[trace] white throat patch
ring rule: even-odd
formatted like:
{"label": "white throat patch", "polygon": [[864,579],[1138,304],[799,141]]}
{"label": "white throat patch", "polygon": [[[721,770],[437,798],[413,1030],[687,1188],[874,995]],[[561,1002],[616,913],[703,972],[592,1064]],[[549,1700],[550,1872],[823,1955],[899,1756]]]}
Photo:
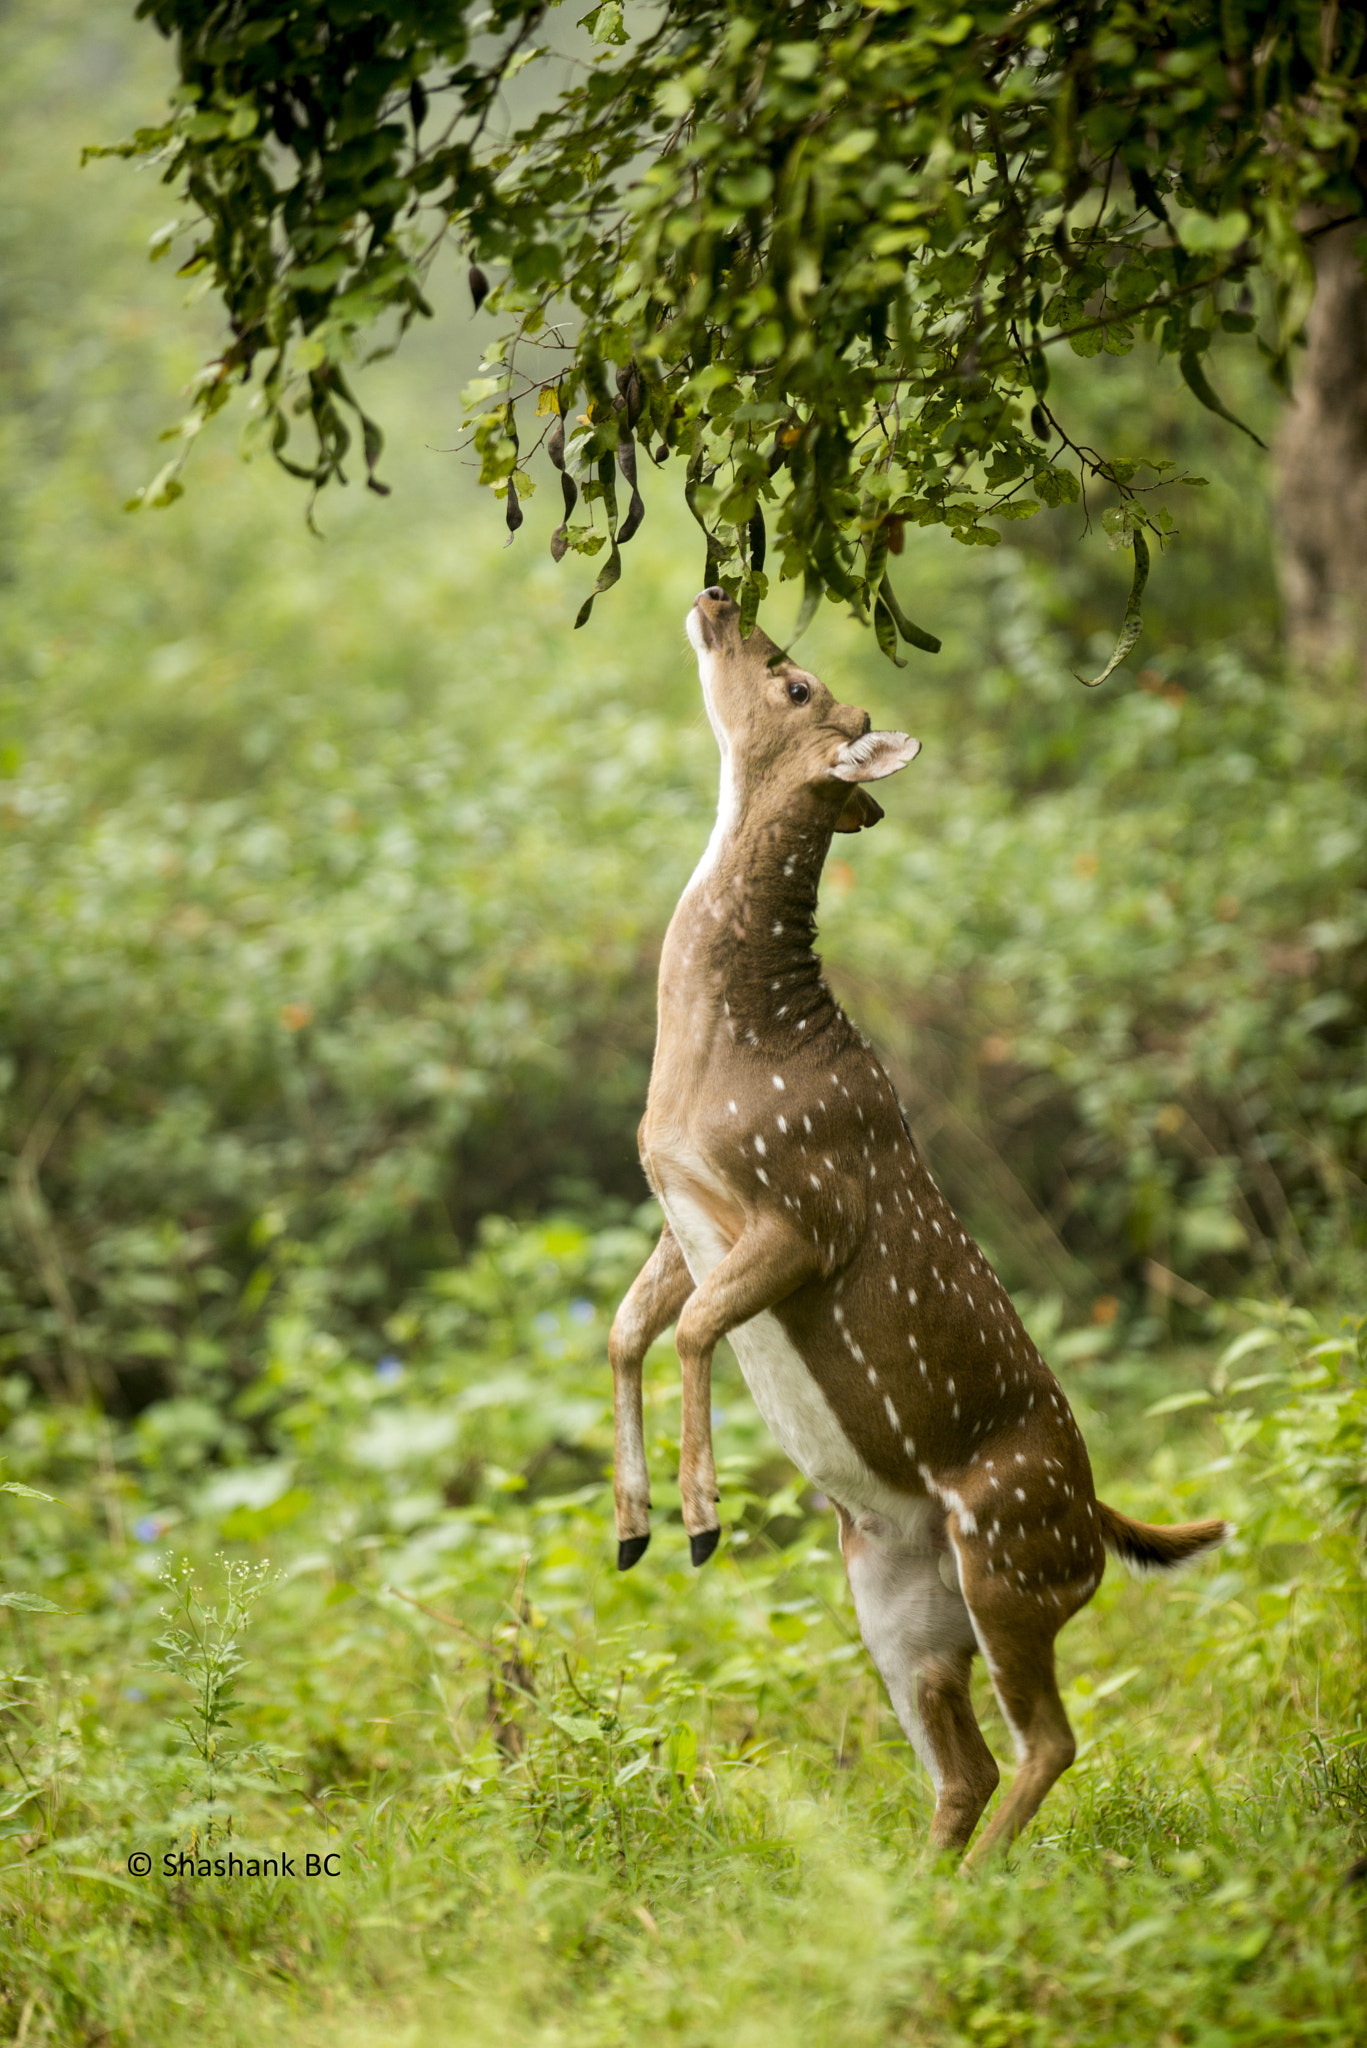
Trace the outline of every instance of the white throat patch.
{"label": "white throat patch", "polygon": [[712,677],[715,664],[715,652],[705,644],[702,619],[694,607],[686,616],[686,630],[697,657],[700,683],[707,717],[719,747],[721,766],[717,815],[711,836],[690,882],[690,887],[710,873],[716,864],[722,847],[738,823],[738,800],[729,739],[719,719],[712,691]]}

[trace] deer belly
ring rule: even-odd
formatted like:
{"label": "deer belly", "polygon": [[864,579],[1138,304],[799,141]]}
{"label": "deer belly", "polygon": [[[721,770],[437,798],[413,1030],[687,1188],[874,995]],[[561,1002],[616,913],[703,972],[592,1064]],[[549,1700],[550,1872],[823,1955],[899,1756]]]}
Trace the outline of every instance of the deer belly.
{"label": "deer belly", "polygon": [[767,1311],[731,1331],[729,1338],[750,1392],[768,1428],[784,1452],[813,1485],[853,1513],[872,1507],[889,1512],[889,1489],[875,1477],[850,1440],[801,1355],[774,1314]]}
{"label": "deer belly", "polygon": [[[798,1349],[773,1313],[766,1310],[728,1334],[752,1398],[775,1440],[810,1483],[854,1515],[869,1509],[887,1517],[899,1528],[917,1523],[925,1505],[919,1497],[899,1494],[873,1473],[849,1438]],[[661,1177],[660,1196],[669,1222],[695,1283],[700,1285],[727,1254],[733,1241],[723,1230],[714,1207],[695,1187]]]}

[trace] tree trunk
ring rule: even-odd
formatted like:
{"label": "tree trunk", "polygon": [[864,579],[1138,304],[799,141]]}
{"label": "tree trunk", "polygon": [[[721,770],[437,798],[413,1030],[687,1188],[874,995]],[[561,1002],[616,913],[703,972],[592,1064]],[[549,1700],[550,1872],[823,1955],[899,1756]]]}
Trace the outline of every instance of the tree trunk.
{"label": "tree trunk", "polygon": [[1320,237],[1316,246],[1317,291],[1307,323],[1308,344],[1279,440],[1278,522],[1281,541],[1281,578],[1288,645],[1294,657],[1315,668],[1350,668],[1367,688],[1367,271],[1353,246],[1364,234],[1364,222],[1358,219]]}

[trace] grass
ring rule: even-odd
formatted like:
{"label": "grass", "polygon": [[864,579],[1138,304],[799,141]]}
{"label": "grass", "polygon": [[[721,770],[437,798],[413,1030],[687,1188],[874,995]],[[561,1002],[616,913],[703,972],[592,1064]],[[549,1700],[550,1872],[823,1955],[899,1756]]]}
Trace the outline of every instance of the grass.
{"label": "grass", "polygon": [[[8,1472],[61,1500],[7,1499],[9,1578],[34,1605],[9,1608],[0,1974],[8,2039],[126,2043],[353,2042],[618,2042],[650,2029],[680,2042],[1347,2042],[1363,2035],[1362,1888],[1344,1881],[1367,1822],[1360,1553],[1335,1504],[1361,1458],[1363,1393],[1356,1343],[1282,1314],[1237,1317],[1200,1359],[1210,1392],[1192,1402],[1193,1356],[1131,1354],[1107,1331],[1056,1335],[1108,1498],[1151,1515],[1232,1510],[1246,1529],[1217,1567],[1154,1586],[1115,1573],[1061,1640],[1063,1681],[1081,1755],[1008,1865],[965,1880],[923,1850],[930,1797],[856,1636],[830,1526],[774,1451],[734,1375],[717,1380],[725,1544],[706,1571],[690,1572],[673,1488],[678,1377],[668,1345],[657,1348],[648,1401],[658,1526],[647,1560],[626,1578],[611,1568],[604,1321],[640,1234],[620,1222],[595,1232],[566,1223],[490,1231],[472,1264],[437,1278],[403,1355],[380,1370],[308,1350],[299,1330],[276,1330],[277,1360],[256,1454],[224,1470],[177,1460],[167,1427],[108,1438],[93,1418],[33,1407],[9,1380]],[[294,1873],[214,1875],[206,1865],[284,1852]],[[999,1756],[1010,1751],[982,1686],[979,1710]]]}

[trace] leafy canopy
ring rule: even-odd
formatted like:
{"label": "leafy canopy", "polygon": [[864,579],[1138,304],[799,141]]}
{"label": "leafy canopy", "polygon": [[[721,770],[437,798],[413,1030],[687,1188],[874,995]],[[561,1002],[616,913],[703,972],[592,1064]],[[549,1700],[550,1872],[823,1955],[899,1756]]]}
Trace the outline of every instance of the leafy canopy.
{"label": "leafy canopy", "polygon": [[995,544],[998,526],[1106,485],[1112,538],[1135,549],[1134,589],[1113,667],[1136,638],[1149,546],[1172,522],[1145,500],[1165,469],[1076,443],[1050,401],[1057,351],[1126,353],[1140,331],[1174,356],[1194,397],[1229,418],[1203,367],[1216,332],[1253,335],[1280,380],[1314,288],[1306,229],[1363,213],[1367,75],[1363,11],[1296,0],[1043,0],[958,7],[953,0],[672,0],[649,8],[604,0],[583,17],[583,62],[548,45],[546,6],[509,0],[141,0],[139,11],[176,42],[181,82],[166,120],[120,147],[155,161],[192,210],[156,238],[155,254],[188,225],[196,238],[184,272],[207,274],[227,313],[232,338],[198,377],[180,451],[140,497],[159,505],[177,496],[187,444],[239,384],[252,383],[255,427],[282,465],[317,488],[344,477],[356,437],[373,488],[383,440],[355,393],[352,368],[430,310],[426,279],[444,243],[468,254],[472,289],[500,326],[464,399],[482,479],[504,501],[510,533],[521,525],[537,448],[558,470],[564,507],[551,552],[606,553],[592,595],[612,587],[643,515],[643,461],[683,463],[685,500],[706,536],[705,581],[725,583],[752,621],[772,570],[804,580],[803,624],[824,594],[852,605],[894,660],[899,640],[939,645],[903,617],[886,570],[907,523],[944,526],[965,545]]}

